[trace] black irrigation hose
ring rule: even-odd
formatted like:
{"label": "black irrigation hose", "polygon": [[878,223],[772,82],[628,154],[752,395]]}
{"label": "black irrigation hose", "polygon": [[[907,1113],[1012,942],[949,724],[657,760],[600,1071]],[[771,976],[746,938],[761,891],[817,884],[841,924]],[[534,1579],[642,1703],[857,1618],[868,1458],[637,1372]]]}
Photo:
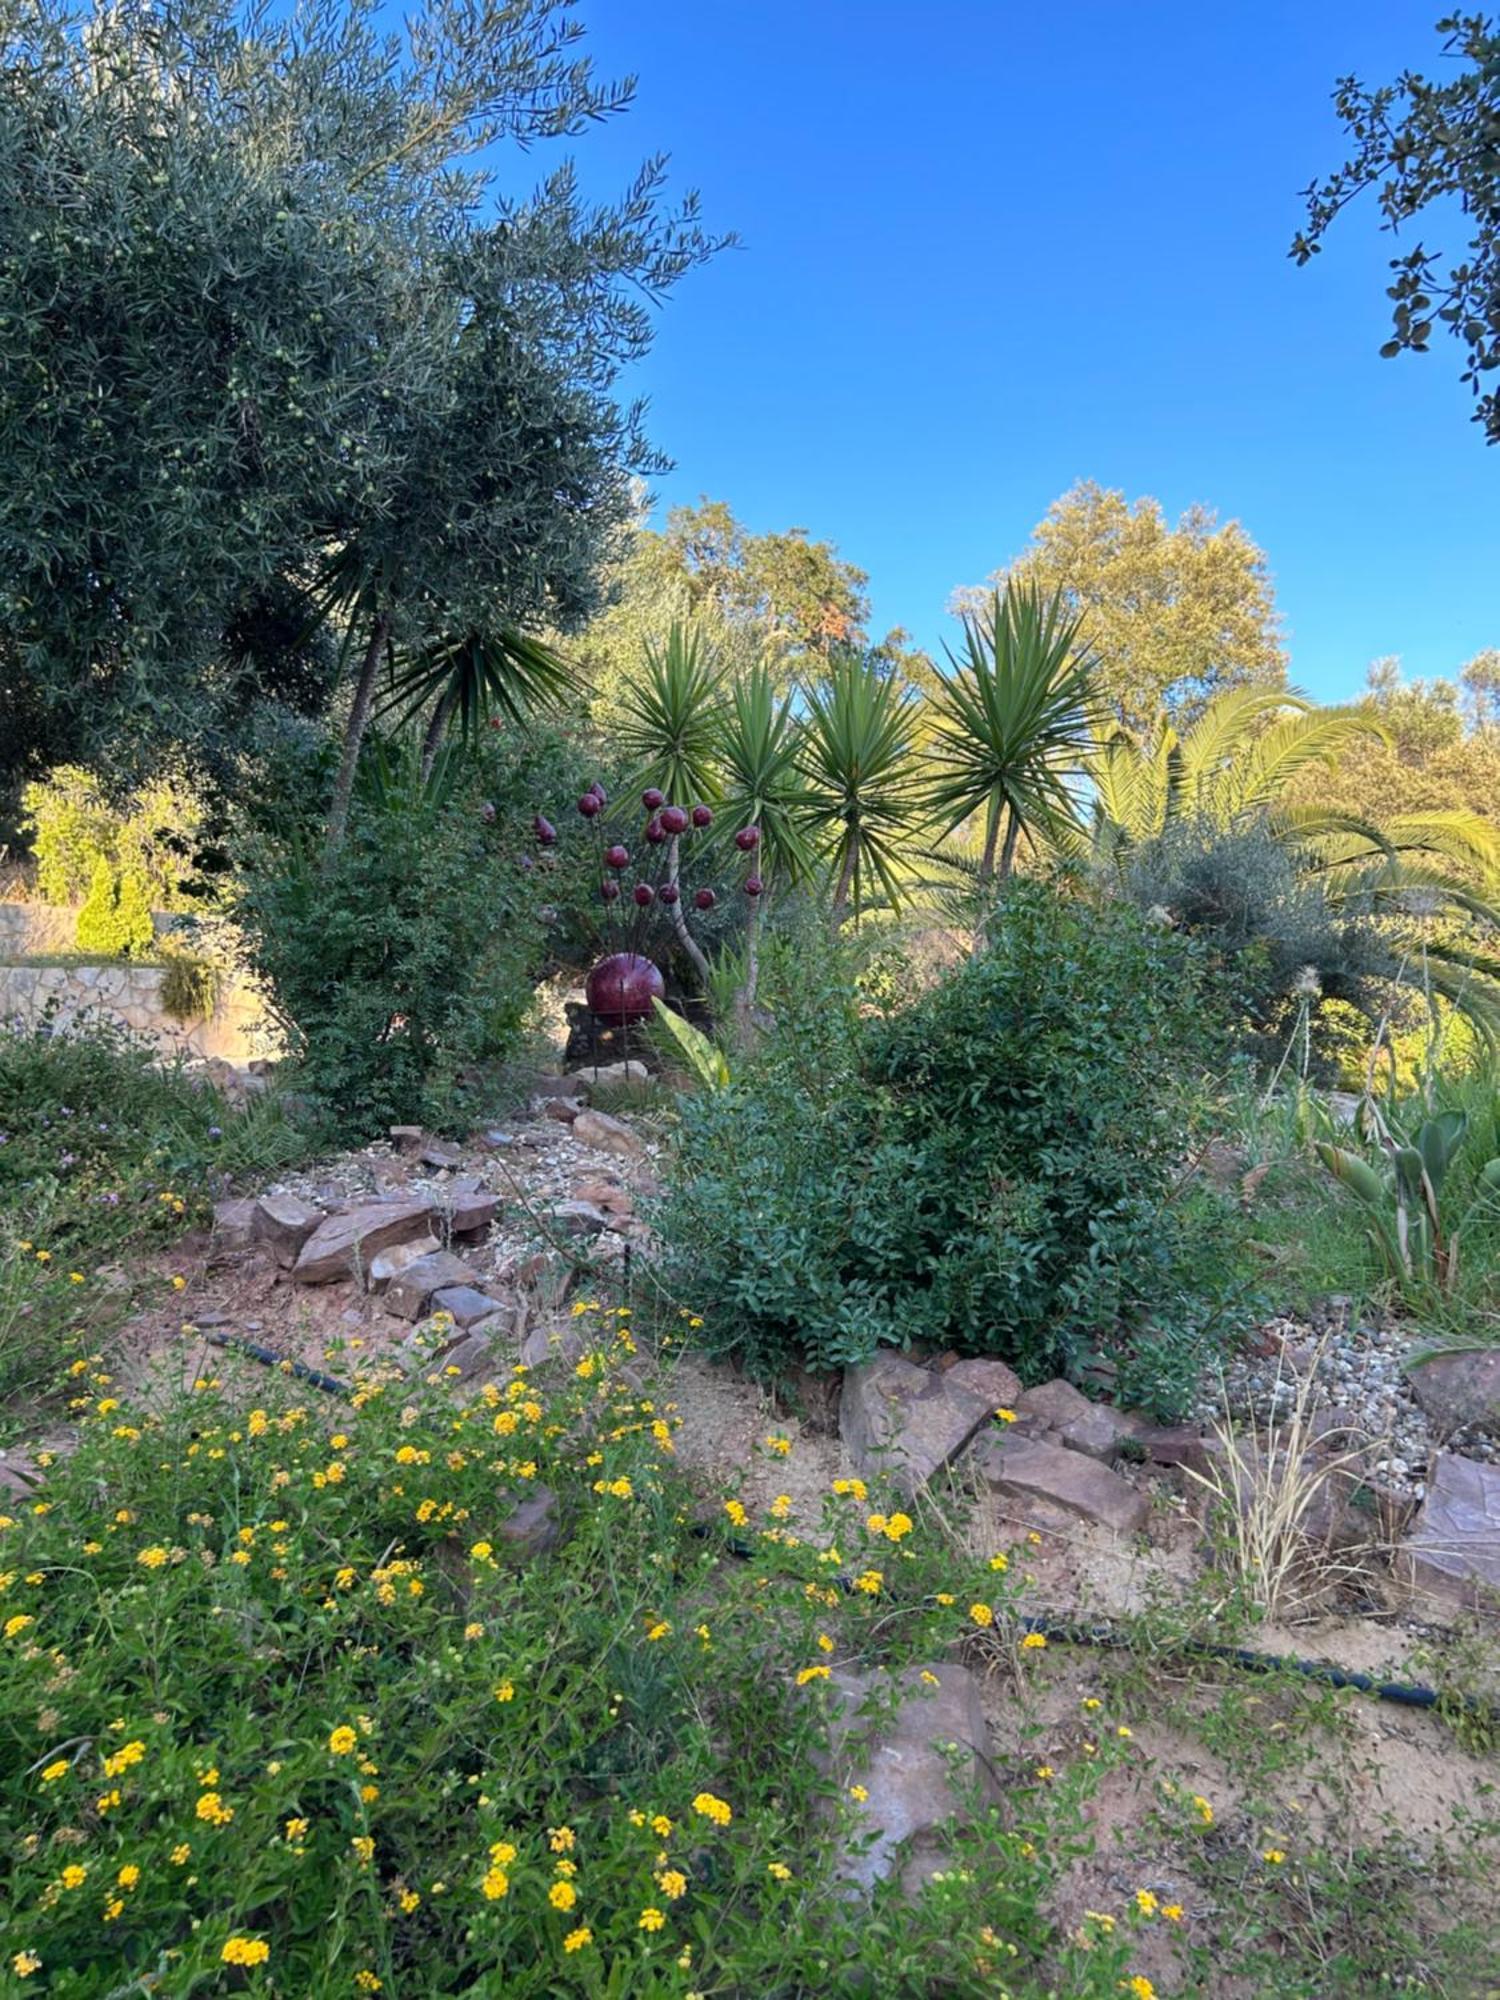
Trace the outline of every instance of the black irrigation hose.
{"label": "black irrigation hose", "polygon": [[[1352,1689],[1390,1702],[1419,1709],[1436,1709],[1441,1698],[1437,1690],[1421,1685],[1384,1680],[1323,1662],[1182,1638],[1167,1650],[1176,1654],[1225,1662],[1252,1673],[1294,1673],[1332,1687]],[[335,1395],[352,1396],[352,1385],[237,1336],[207,1330],[205,1336],[211,1344],[237,1352]],[[1042,1616],[1021,1618],[1023,1630],[1055,1643],[1091,1647],[1128,1648],[1130,1637],[1107,1624],[1077,1625]],[[716,1539],[727,1553],[744,1561],[753,1557],[753,1548],[735,1538],[717,1536],[715,1528],[697,1523],[692,1532],[700,1539]],[[1472,1697],[1451,1696],[1450,1706],[1476,1718],[1500,1721],[1500,1709]],[[852,1579],[842,1575],[838,1580],[846,1591],[852,1588]]]}

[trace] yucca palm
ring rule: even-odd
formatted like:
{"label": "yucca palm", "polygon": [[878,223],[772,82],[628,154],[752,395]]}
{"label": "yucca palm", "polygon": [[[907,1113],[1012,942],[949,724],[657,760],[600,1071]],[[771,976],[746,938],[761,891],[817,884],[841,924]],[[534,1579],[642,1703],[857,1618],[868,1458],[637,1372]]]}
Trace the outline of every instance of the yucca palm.
{"label": "yucca palm", "polygon": [[954,671],[930,701],[930,753],[938,769],[926,792],[926,802],[946,833],[978,813],[984,816],[984,841],[977,879],[985,885],[995,877],[1002,825],[998,872],[1002,881],[1010,875],[1020,835],[1073,824],[1076,816],[1076,787],[1093,746],[1102,706],[1094,682],[1096,661],[1080,639],[1081,616],[1070,611],[1061,596],[1011,581],[981,612],[965,615],[962,655],[944,647]]}
{"label": "yucca palm", "polygon": [[629,692],[615,732],[618,742],[635,766],[634,782],[659,787],[671,802],[683,804],[719,795],[715,762],[722,704],[722,675],[716,650],[698,627],[682,622],[672,624],[665,642],[645,641],[645,670]]}
{"label": "yucca palm", "polygon": [[856,655],[835,658],[823,679],[807,690],[800,767],[809,790],[808,822],[834,877],[833,916],[838,923],[851,904],[859,917],[872,875],[894,907],[901,900],[902,848],[921,821],[922,805],[913,747],[918,698],[894,679],[882,676]]}
{"label": "yucca palm", "polygon": [[799,881],[813,874],[818,861],[807,823],[814,800],[800,773],[801,730],[791,697],[778,696],[772,672],[759,661],[744,678],[735,680],[716,719],[715,759],[720,787],[722,824],[756,824],[761,831],[760,873],[780,879]]}

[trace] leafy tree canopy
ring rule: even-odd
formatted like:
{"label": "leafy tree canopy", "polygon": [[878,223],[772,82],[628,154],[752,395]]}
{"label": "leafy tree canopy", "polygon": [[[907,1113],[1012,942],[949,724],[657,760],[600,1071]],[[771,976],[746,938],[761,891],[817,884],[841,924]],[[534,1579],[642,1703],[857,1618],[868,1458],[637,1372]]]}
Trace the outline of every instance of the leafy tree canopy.
{"label": "leafy tree canopy", "polygon": [[1436,222],[1447,212],[1468,239],[1456,257],[1419,240],[1391,262],[1392,337],[1381,347],[1382,356],[1428,352],[1434,328],[1445,327],[1464,347],[1462,378],[1476,396],[1475,416],[1491,444],[1500,439],[1500,391],[1491,385],[1500,362],[1500,17],[1454,13],[1437,22],[1445,57],[1456,59],[1442,82],[1434,82],[1408,68],[1393,83],[1370,88],[1351,75],[1339,80],[1332,99],[1352,150],[1343,165],[1306,189],[1307,227],[1293,240],[1290,255],[1303,266],[1322,250],[1322,240],[1345,207],[1373,189],[1384,228],[1395,234],[1414,222]]}
{"label": "leafy tree canopy", "polygon": [[305,665],[310,608],[363,647],[378,626],[385,657],[479,628],[578,627],[599,604],[599,573],[630,513],[630,474],[655,464],[637,408],[616,401],[618,371],[648,345],[654,303],[711,248],[692,203],[664,206],[662,161],[652,159],[615,205],[585,204],[568,163],[519,193],[496,178],[519,148],[576,134],[629,103],[631,83],[600,83],[580,53],[572,0],[429,0],[393,35],[370,0],[303,0],[290,11],[251,0],[79,8],[64,0],[0,0],[0,179],[8,192],[0,217],[0,681],[54,755],[61,731],[76,753],[187,742],[208,751],[244,735],[246,702],[267,694],[322,713],[333,663]]}
{"label": "leafy tree canopy", "polygon": [[1160,710],[1194,713],[1214,694],[1235,686],[1284,682],[1285,662],[1266,557],[1236,521],[1220,524],[1210,510],[1193,506],[1171,527],[1156,499],[1128,502],[1124,494],[1083,480],[1051,505],[1024,553],[983,587],[958,591],[954,609],[974,613],[1010,578],[1036,585],[1046,596],[1058,591],[1083,618],[1082,635],[1097,657],[1100,689],[1120,720],[1134,729],[1149,729]]}

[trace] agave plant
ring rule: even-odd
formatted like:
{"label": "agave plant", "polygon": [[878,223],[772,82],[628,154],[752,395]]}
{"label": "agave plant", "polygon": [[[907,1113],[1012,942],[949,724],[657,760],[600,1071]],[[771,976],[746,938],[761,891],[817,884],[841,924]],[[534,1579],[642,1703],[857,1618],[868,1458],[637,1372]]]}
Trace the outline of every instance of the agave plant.
{"label": "agave plant", "polygon": [[920,822],[923,808],[913,753],[917,697],[892,678],[884,677],[856,655],[834,659],[821,683],[808,689],[800,768],[809,789],[808,821],[834,877],[833,916],[838,923],[852,903],[856,916],[862,911],[873,875],[893,907],[901,903],[902,848]]}
{"label": "agave plant", "polygon": [[716,650],[697,626],[674,622],[664,643],[645,642],[645,671],[631,689],[615,733],[621,747],[636,766],[635,783],[660,788],[667,800],[685,805],[694,800],[719,796],[715,759],[723,683]]}
{"label": "agave plant", "polygon": [[747,675],[735,681],[717,718],[714,757],[719,776],[722,822],[727,825],[754,825],[760,829],[759,864],[762,875],[797,881],[812,875],[818,862],[807,822],[814,801],[798,769],[802,734],[790,698],[778,696],[773,675],[764,662],[756,662]]}
{"label": "agave plant", "polygon": [[1397,1284],[1420,1291],[1448,1293],[1456,1286],[1463,1229],[1480,1213],[1500,1216],[1500,1157],[1491,1158],[1477,1169],[1477,1190],[1460,1218],[1445,1229],[1441,1198],[1449,1171],[1463,1150],[1469,1128],[1468,1113],[1454,1108],[1435,1112],[1407,1131],[1366,1096],[1360,1115],[1385,1163],[1378,1167],[1361,1155],[1326,1140],[1315,1141],[1316,1154],[1326,1169],[1360,1201],[1370,1219],[1369,1239]]}
{"label": "agave plant", "polygon": [[481,723],[497,713],[518,722],[529,712],[555,707],[578,683],[570,665],[542,641],[510,627],[437,640],[393,673],[389,691],[377,714],[395,713],[402,723],[428,712],[421,753],[424,773],[433,770],[447,733],[456,717],[464,742],[471,742]]}
{"label": "agave plant", "polygon": [[995,593],[985,611],[965,615],[963,654],[945,648],[954,671],[930,701],[931,751],[938,771],[927,792],[927,803],[946,833],[973,816],[983,814],[984,840],[977,880],[987,885],[997,873],[997,847],[1000,880],[1009,878],[1020,836],[1076,823],[1076,786],[1093,748],[1102,707],[1094,685],[1096,661],[1080,640],[1081,616],[1069,611],[1063,599],[1012,581]]}

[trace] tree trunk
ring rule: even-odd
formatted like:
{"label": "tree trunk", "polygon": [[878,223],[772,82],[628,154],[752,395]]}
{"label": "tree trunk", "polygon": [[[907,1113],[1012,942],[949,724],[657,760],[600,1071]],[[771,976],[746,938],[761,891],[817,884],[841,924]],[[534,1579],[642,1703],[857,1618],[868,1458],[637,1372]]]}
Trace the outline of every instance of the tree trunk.
{"label": "tree trunk", "polygon": [[852,887],[857,863],[858,843],[854,839],[848,847],[835,892],[832,908],[833,923],[836,930],[841,927]]}
{"label": "tree trunk", "polygon": [[761,913],[761,899],[753,899],[747,921],[745,978],[735,997],[734,1006],[736,1038],[740,1049],[745,1050],[752,1048],[758,1036],[759,1028],[756,1018],[756,1004],[758,984],[758,950]]}
{"label": "tree trunk", "polygon": [[1010,809],[1003,848],[1001,853],[998,872],[999,878],[1002,882],[1008,881],[1012,872],[1016,847],[1020,831],[1020,822],[1014,810]]}
{"label": "tree trunk", "polygon": [[979,881],[986,884],[994,877],[996,850],[1000,826],[1001,808],[998,801],[988,818],[985,842],[979,872]]}
{"label": "tree trunk", "polygon": [[369,721],[379,660],[389,635],[390,621],[388,614],[382,614],[376,619],[361,666],[345,731],[342,752],[329,809],[324,848],[325,864],[337,854],[345,835],[358,759]]}
{"label": "tree trunk", "polygon": [[[697,970],[707,993],[710,979],[710,967],[705,955],[690,932],[680,896],[667,904],[673,930],[680,944]],[[679,887],[680,848],[678,835],[670,837],[667,853],[667,883]]]}
{"label": "tree trunk", "polygon": [[458,699],[457,683],[450,683],[434,708],[425,733],[421,753],[420,776],[424,786],[430,778]]}

